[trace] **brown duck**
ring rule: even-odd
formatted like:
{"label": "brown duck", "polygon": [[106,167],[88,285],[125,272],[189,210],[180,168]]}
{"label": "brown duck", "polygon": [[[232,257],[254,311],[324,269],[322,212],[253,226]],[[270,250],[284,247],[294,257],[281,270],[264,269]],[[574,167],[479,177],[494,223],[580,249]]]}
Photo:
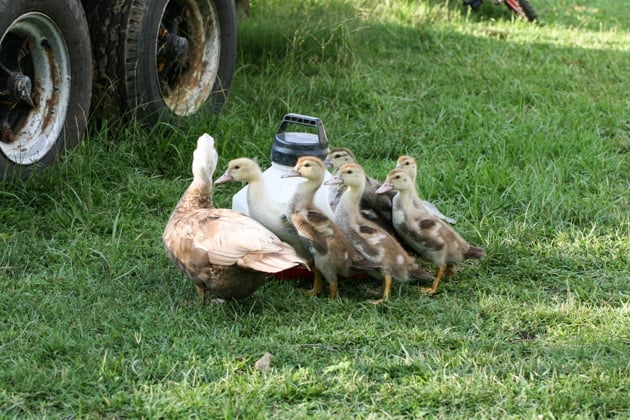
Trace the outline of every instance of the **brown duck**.
{"label": "brown duck", "polygon": [[324,184],[342,185],[344,191],[335,211],[334,220],[337,225],[358,251],[369,261],[380,266],[380,272],[384,282],[382,298],[370,303],[381,303],[390,297],[392,280],[404,282],[414,279],[431,280],[432,276],[420,268],[413,257],[409,255],[395,238],[377,224],[364,218],[360,211],[360,202],[366,183],[366,173],[360,165],[353,163],[348,163],[341,166],[333,177]]}
{"label": "brown duck", "polygon": [[306,261],[298,256],[291,246],[281,241],[276,235],[254,220],[238,212],[228,209],[215,208],[212,195],[212,179],[218,159],[213,138],[205,133],[198,140],[192,163],[193,181],[184,193],[170,217],[162,235],[162,239],[167,255],[179,269],[191,279],[196,286],[202,303],[206,303],[206,293],[217,299],[239,299],[250,295],[261,285],[268,274],[277,273],[301,265],[306,267]]}
{"label": "brown duck", "polygon": [[389,172],[386,180],[379,191],[387,191],[392,189],[398,191],[393,200],[392,214],[394,227],[402,238],[425,260],[430,262],[437,266],[437,273],[430,288],[425,288],[424,291],[430,294],[435,293],[445,272],[466,259],[480,259],[486,256],[486,251],[482,248],[471,246],[447,223],[440,218],[430,213],[422,206],[414,205],[412,190],[415,188],[410,178],[403,170],[395,169]]}

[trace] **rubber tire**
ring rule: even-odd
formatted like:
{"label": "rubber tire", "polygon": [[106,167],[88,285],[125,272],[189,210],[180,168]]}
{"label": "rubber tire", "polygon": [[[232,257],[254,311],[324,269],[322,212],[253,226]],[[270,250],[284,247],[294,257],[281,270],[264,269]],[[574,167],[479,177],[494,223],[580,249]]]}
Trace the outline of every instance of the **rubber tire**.
{"label": "rubber tire", "polygon": [[92,93],[92,55],[90,43],[88,37],[88,25],[83,9],[77,0],[35,2],[31,0],[0,0],[0,40],[4,37],[7,30],[15,21],[25,14],[31,12],[38,12],[46,15],[56,24],[62,35],[68,48],[71,82],[69,100],[66,116],[63,126],[52,148],[39,160],[28,165],[19,164],[9,160],[0,150],[0,180],[5,179],[9,180],[15,177],[24,178],[39,171],[51,165],[68,150],[78,145],[83,138],[86,129]]}
{"label": "rubber tire", "polygon": [[[130,112],[140,120],[151,126],[161,119],[176,122],[184,118],[172,112],[165,103],[159,86],[155,64],[157,31],[162,17],[161,14],[169,0],[84,0],[86,12],[90,26],[94,57],[95,73],[94,81],[98,116],[107,118]],[[227,99],[236,65],[237,43],[237,33],[236,10],[234,0],[213,0],[216,9],[221,32],[220,57],[217,75],[210,94],[202,109],[208,109],[217,114]]]}

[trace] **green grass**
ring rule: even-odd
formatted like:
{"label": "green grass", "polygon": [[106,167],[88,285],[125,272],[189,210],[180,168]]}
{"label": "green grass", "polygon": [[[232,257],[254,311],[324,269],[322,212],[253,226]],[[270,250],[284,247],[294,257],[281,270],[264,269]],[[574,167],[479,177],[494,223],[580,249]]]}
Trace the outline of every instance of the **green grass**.
{"label": "green grass", "polygon": [[[24,183],[1,186],[0,195],[0,417],[34,417],[417,418],[423,416],[457,418],[626,418],[630,416],[630,159],[630,5],[627,0],[531,0],[542,21],[540,26],[512,20],[506,9],[486,1],[480,13],[463,13],[458,1],[347,0],[297,1],[252,1],[251,16],[239,20],[239,65],[229,101],[219,116],[199,117],[180,127],[162,125],[151,130],[114,122],[92,126],[84,143],[57,166]],[[217,138],[222,172],[229,158],[254,156],[266,167],[276,127],[287,111],[322,117],[331,144],[352,147],[372,177],[383,178],[401,153],[416,155],[423,169],[417,185],[443,212],[458,219],[457,229],[467,240],[488,250],[488,259],[464,264],[433,299],[422,295],[416,285],[395,285],[391,301],[378,307],[367,304],[359,281],[342,284],[340,301],[303,296],[297,289],[304,284],[271,280],[245,301],[201,307],[193,286],[166,258],[159,239],[168,216],[189,181],[194,140],[205,130]],[[227,207],[238,185],[224,185],[216,191],[216,203]],[[254,369],[254,362],[267,351],[273,354],[271,369],[264,374]]]}

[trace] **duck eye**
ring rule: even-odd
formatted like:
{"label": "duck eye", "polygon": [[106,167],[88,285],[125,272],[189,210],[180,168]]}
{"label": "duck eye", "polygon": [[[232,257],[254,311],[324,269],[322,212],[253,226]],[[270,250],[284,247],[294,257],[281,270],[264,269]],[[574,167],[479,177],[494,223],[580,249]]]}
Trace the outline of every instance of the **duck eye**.
{"label": "duck eye", "polygon": [[238,165],[233,168],[237,170],[240,169],[240,165],[239,167]]}

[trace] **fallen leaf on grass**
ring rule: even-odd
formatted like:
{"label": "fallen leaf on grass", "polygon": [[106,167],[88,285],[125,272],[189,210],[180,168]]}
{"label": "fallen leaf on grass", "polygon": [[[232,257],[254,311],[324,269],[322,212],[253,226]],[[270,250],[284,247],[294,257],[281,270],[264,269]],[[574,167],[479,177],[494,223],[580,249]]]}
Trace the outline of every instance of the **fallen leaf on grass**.
{"label": "fallen leaf on grass", "polygon": [[265,373],[263,372],[269,371],[268,370],[270,366],[271,356],[272,356],[269,352],[265,352],[263,356],[258,360],[255,363],[255,369],[259,371]]}

